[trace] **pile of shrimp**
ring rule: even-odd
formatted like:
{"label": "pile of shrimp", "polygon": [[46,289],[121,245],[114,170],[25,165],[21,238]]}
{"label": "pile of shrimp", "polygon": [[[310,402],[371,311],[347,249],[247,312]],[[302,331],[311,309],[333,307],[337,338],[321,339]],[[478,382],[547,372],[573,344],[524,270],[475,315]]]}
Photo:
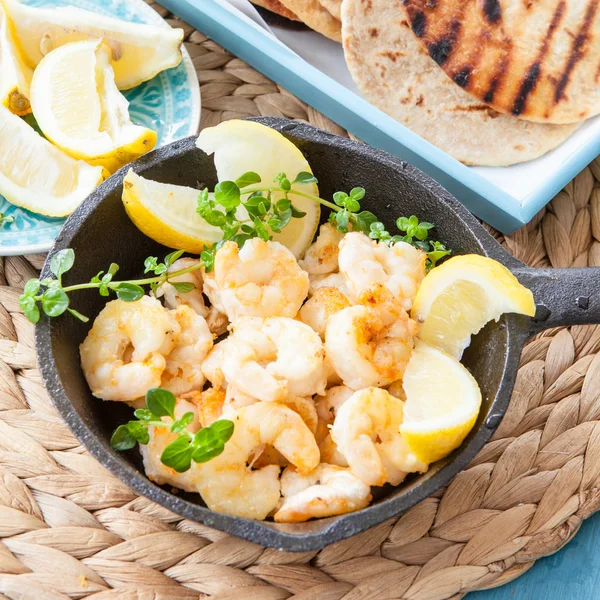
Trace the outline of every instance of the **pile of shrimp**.
{"label": "pile of shrimp", "polygon": [[[92,392],[97,398],[143,406],[146,390],[162,386],[177,395],[176,417],[192,411],[194,418],[187,428],[193,433],[223,417],[234,422],[234,432],[221,455],[180,474],[160,462],[161,453],[178,436],[165,427],[149,427],[150,442],[140,447],[147,476],[155,482],[198,493],[210,509],[224,513],[259,520],[271,517],[277,522],[297,522],[347,513],[365,508],[372,500],[371,486],[397,485],[411,472],[425,472],[429,466],[418,461],[399,433],[405,398],[401,381],[412,351],[417,325],[408,315],[425,271],[425,253],[402,241],[390,247],[358,232],[343,234],[326,223],[300,261],[286,247],[274,241],[250,240],[241,248],[228,241],[217,252],[212,272],[194,271],[178,278],[194,284],[194,291],[180,294],[169,282],[134,304],[113,300],[99,314],[81,348],[82,367]],[[197,264],[193,258],[181,258],[170,267],[172,272]]]}

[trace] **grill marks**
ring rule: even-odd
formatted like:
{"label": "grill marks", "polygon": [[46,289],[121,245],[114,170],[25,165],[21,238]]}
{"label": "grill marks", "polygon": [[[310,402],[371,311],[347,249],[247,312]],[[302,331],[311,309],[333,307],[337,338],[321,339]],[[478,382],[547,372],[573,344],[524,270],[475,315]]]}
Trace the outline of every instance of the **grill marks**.
{"label": "grill marks", "polygon": [[[551,21],[546,33],[535,62],[531,65],[522,82],[512,107],[512,114],[516,116],[521,115],[525,108],[528,97],[535,88],[538,82],[541,71],[541,67],[551,45],[552,39],[564,15],[566,5],[566,1],[560,1],[555,10]],[[600,0],[591,0],[597,2]]]}
{"label": "grill marks", "polygon": [[498,0],[484,0],[483,5],[483,11],[484,15],[488,22],[492,24],[496,24],[500,22],[502,17],[502,12],[501,7]]}
{"label": "grill marks", "polygon": [[591,0],[588,5],[585,14],[583,23],[577,35],[573,41],[569,59],[556,88],[554,99],[555,105],[564,98],[564,93],[574,68],[584,57],[587,51],[587,43],[592,23],[597,13],[600,0]]}

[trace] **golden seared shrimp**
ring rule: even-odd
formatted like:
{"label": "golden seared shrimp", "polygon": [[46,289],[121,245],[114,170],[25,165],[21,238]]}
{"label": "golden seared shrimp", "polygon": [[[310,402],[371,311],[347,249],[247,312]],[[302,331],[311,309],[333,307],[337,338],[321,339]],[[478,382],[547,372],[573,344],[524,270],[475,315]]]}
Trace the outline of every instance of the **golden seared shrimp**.
{"label": "golden seared shrimp", "polygon": [[317,396],[315,403],[318,417],[318,424],[317,431],[315,435],[321,455],[321,462],[344,467],[348,466],[346,459],[338,450],[330,434],[330,426],[334,424],[335,417],[339,408],[347,399],[353,395],[354,391],[346,386],[340,385],[329,388],[324,396]]}
{"label": "golden seared shrimp", "polygon": [[305,324],[293,319],[281,317],[262,319],[254,317],[244,317],[235,323],[233,333],[228,339],[222,362],[222,371],[228,383],[234,385],[241,391],[260,400],[269,402],[285,400],[288,396],[293,395],[305,397],[324,392],[327,383],[328,369],[325,363],[325,350],[318,334]]}
{"label": "golden seared shrimp", "polygon": [[96,318],[92,328],[80,347],[81,363],[83,371],[93,395],[104,400],[125,401],[132,401],[144,396],[147,390],[161,385],[161,378],[166,365],[165,356],[170,353],[180,332],[180,326],[158,300],[145,296],[138,301],[129,303],[119,300],[109,301]]}
{"label": "golden seared shrimp", "polygon": [[195,312],[188,305],[181,305],[171,313],[181,329],[175,340],[175,345],[166,358],[166,367],[162,375],[161,386],[178,395],[194,390],[200,390],[205,382],[205,378],[202,372],[202,363],[207,356],[213,345],[213,337],[204,318]]}
{"label": "golden seared shrimp", "polygon": [[391,246],[372,240],[364,234],[359,232],[351,232],[346,235],[340,243],[339,262],[340,272],[346,276],[351,292],[356,296],[375,284],[385,285],[400,302],[405,310],[410,310],[418,289],[425,275],[426,253],[404,242],[398,242]]}
{"label": "golden seared shrimp", "polygon": [[409,472],[425,472],[428,466],[417,460],[400,434],[399,429],[403,419],[403,411],[404,403],[380,388],[371,387],[356,392],[339,408],[331,431],[331,435],[339,450],[345,457],[353,474],[368,486],[380,486],[386,483],[398,485]]}
{"label": "golden seared shrimp", "polygon": [[308,325],[324,339],[328,321],[331,316],[342,309],[351,305],[347,297],[335,287],[319,287],[314,294],[302,307],[299,312],[298,316],[300,320]]}
{"label": "golden seared shrimp", "polygon": [[198,490],[209,508],[224,513],[254,519],[264,519],[278,504],[280,497],[279,467],[273,464],[253,471],[248,465],[248,459],[255,449],[264,444],[272,446],[303,474],[309,474],[319,463],[319,453],[314,437],[299,415],[286,406],[270,403],[259,402],[223,417],[234,421],[234,431],[222,454],[205,463],[192,465],[197,476]]}
{"label": "golden seared shrimp", "polygon": [[338,263],[339,245],[344,235],[328,222],[321,226],[316,240],[307,250],[302,260],[298,261],[302,268],[311,275],[323,275],[331,273],[338,270]]}
{"label": "golden seared shrimp", "polygon": [[227,338],[214,345],[206,357],[201,366],[202,372],[206,379],[211,382],[214,387],[227,387],[227,383],[222,368],[224,358],[226,350],[230,342],[230,338]]}
{"label": "golden seared shrimp", "polygon": [[417,330],[416,324],[386,288],[379,284],[361,294],[358,299],[361,304],[343,309],[330,317],[327,327],[325,344],[328,358],[336,372],[341,378],[344,384],[356,390],[371,386],[384,386],[402,378],[411,355]]}
{"label": "golden seared shrimp", "polygon": [[[142,456],[145,471],[148,478],[159,485],[168,484],[187,491],[197,492],[191,470],[179,473],[161,462],[161,456],[164,449],[178,438],[180,434],[172,433],[167,427],[148,427],[150,441],[147,445],[139,445]],[[190,432],[195,433],[200,429],[201,425],[195,396],[189,396],[188,399],[178,398],[175,407],[175,415],[178,420],[186,413],[191,411],[194,415],[194,420],[186,427]],[[171,422],[170,417],[161,417],[164,422]]]}
{"label": "golden seared shrimp", "polygon": [[[165,306],[170,309],[175,309],[180,305],[187,305],[204,318],[208,317],[209,311],[204,302],[203,291],[203,281],[201,272],[198,270],[172,278],[170,281],[177,283],[189,283],[193,285],[194,289],[188,292],[182,293],[177,291],[175,287],[169,282],[165,282],[158,287],[154,295],[158,298],[164,298]],[[173,273],[196,265],[198,261],[191,258],[180,258],[173,263],[168,269],[168,273]]]}
{"label": "golden seared shrimp", "polygon": [[341,272],[336,272],[325,275],[313,275],[309,276],[309,293],[311,296],[316,294],[318,290],[325,287],[330,288],[335,288],[353,304],[355,300],[355,297],[348,284],[348,279]]}
{"label": "golden seared shrimp", "polygon": [[281,478],[281,485],[284,502],[274,516],[276,522],[292,523],[305,521],[312,518],[320,518],[344,514],[365,508],[372,499],[369,486],[364,484],[360,479],[353,475],[349,469],[322,463],[308,475],[301,475],[292,467],[286,468]]}
{"label": "golden seared shrimp", "polygon": [[280,243],[253,238],[247,241],[241,249],[235,242],[226,242],[218,251],[215,258],[214,276],[220,302],[224,311],[232,322],[244,316],[264,317],[279,316],[294,318],[308,294],[308,274],[300,268],[292,252]]}
{"label": "golden seared shrimp", "polygon": [[210,387],[203,391],[195,390],[181,395],[181,400],[188,400],[195,405],[199,421],[203,428],[209,426],[218,419],[223,415],[225,400],[225,390],[221,388]]}

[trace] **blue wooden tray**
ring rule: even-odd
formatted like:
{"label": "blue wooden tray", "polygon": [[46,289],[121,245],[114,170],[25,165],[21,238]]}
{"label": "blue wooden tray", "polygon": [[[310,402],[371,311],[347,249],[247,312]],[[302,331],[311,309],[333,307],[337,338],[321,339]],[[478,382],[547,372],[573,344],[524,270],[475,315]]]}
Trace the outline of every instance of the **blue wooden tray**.
{"label": "blue wooden tray", "polygon": [[600,153],[600,132],[575,148],[561,163],[560,168],[544,174],[544,179],[527,198],[516,198],[473,169],[465,166],[409,130],[298,56],[266,31],[238,12],[226,9],[223,0],[161,0],[161,4],[274,81],[370,145],[383,149],[415,165],[436,179],[476,215],[504,233],[509,233],[525,224],[567,183]]}

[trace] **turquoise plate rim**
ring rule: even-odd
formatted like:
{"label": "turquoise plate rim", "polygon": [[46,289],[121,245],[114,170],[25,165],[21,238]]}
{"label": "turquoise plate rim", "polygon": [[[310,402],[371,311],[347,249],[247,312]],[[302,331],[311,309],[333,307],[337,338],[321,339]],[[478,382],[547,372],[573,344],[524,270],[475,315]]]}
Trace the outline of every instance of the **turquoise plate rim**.
{"label": "turquoise plate rim", "polygon": [[[184,44],[182,46],[182,62],[185,69],[186,80],[191,96],[191,118],[185,137],[199,133],[201,117],[201,99],[200,86],[192,59]],[[0,256],[17,256],[31,254],[44,253],[49,251],[53,245],[54,239],[37,244],[25,243],[16,243],[12,245],[0,246]],[[135,5],[146,18],[147,16],[147,22],[159,26],[169,26],[165,19],[143,0],[126,0],[128,4]],[[60,221],[63,219],[56,219]]]}

